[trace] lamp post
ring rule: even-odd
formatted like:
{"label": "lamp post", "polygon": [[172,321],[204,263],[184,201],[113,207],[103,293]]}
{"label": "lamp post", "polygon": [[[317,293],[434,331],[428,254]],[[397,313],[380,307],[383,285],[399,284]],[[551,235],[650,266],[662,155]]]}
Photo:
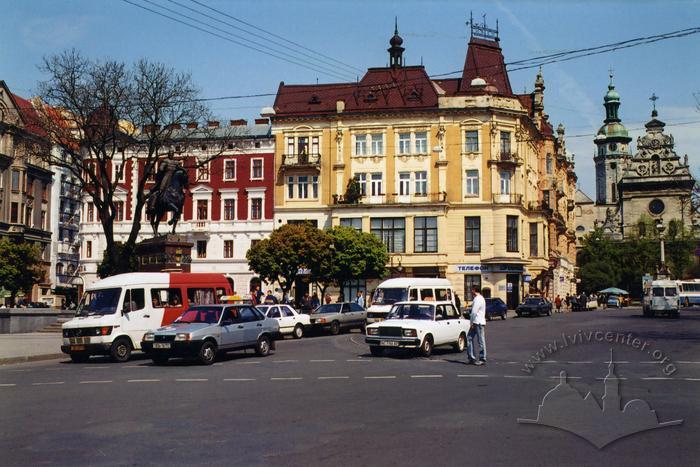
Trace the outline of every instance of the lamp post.
{"label": "lamp post", "polygon": [[662,218],[659,218],[656,223],[656,228],[659,235],[660,245],[660,266],[657,275],[657,279],[664,279],[668,278],[668,274],[665,263],[665,249],[663,233],[664,233],[665,229]]}
{"label": "lamp post", "polygon": [[[402,265],[402,255],[398,254],[395,254],[390,256],[390,267],[391,271],[400,274],[402,273],[404,269]],[[394,266],[394,260],[395,256],[397,260],[397,266]]]}

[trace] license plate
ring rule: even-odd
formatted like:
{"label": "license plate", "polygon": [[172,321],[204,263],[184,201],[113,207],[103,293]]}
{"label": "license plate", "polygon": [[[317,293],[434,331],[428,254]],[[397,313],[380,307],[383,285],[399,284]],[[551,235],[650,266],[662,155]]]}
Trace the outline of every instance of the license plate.
{"label": "license plate", "polygon": [[89,344],[90,342],[90,337],[72,337],[74,338],[69,338],[70,345],[71,344]]}
{"label": "license plate", "polygon": [[399,343],[396,341],[389,341],[383,340],[381,341],[380,342],[380,346],[389,346],[394,347],[399,346]]}
{"label": "license plate", "polygon": [[160,349],[167,349],[171,348],[171,344],[169,343],[154,343],[153,346],[153,348]]}
{"label": "license plate", "polygon": [[83,345],[71,345],[70,348],[71,351],[83,351],[85,350],[85,346]]}

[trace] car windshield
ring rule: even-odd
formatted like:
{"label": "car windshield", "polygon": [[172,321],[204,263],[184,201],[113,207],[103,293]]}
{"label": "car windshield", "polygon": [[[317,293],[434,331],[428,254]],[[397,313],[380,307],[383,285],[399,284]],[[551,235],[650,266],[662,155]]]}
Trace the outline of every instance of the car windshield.
{"label": "car windshield", "polygon": [[430,320],[434,320],[434,306],[423,304],[403,304],[399,305],[395,305],[390,312],[387,319],[407,319]]}
{"label": "car windshield", "polygon": [[654,287],[652,290],[653,296],[658,297],[663,297],[664,295],[664,289],[661,287]]}
{"label": "car windshield", "polygon": [[195,307],[188,310],[175,320],[176,323],[201,323],[214,324],[218,323],[222,311],[220,307]]}
{"label": "car windshield", "polygon": [[78,309],[77,314],[82,315],[98,315],[114,314],[118,308],[118,304],[121,292],[121,288],[112,288],[108,289],[95,290],[86,292]]}
{"label": "car windshield", "polygon": [[373,298],[372,305],[390,305],[400,301],[403,301],[407,300],[407,289],[403,288],[378,288],[375,293]]}
{"label": "car windshield", "polygon": [[342,304],[340,303],[336,303],[334,304],[326,304],[319,307],[311,313],[313,313],[313,314],[336,313],[340,313],[342,309]]}
{"label": "car windshield", "polygon": [[540,303],[541,299],[539,298],[528,298],[525,300],[525,304],[532,305],[536,305]]}
{"label": "car windshield", "polygon": [[672,297],[677,295],[677,291],[675,287],[666,287],[665,290],[665,295],[669,297]]}

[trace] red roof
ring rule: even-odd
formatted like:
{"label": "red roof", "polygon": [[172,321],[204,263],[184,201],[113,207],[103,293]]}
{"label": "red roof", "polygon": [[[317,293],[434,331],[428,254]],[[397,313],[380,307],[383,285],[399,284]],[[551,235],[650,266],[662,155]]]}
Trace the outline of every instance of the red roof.
{"label": "red roof", "polygon": [[11,94],[18,108],[25,125],[26,131],[41,137],[46,137],[46,133],[41,126],[39,116],[31,102],[11,92]]}
{"label": "red roof", "polygon": [[470,92],[471,81],[475,78],[483,78],[489,85],[493,85],[497,89],[497,93],[502,95],[509,96],[513,95],[499,42],[478,38],[472,37],[469,43],[459,91],[462,93]]}
{"label": "red roof", "polygon": [[533,117],[534,113],[534,102],[532,94],[517,94],[516,97],[520,101],[521,105],[525,108],[529,116]]}

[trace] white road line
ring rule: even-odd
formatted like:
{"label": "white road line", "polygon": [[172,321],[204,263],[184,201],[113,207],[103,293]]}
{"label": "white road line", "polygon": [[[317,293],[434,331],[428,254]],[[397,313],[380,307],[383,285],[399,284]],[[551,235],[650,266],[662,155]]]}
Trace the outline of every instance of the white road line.
{"label": "white road line", "polygon": [[700,381],[700,378],[684,378],[684,380],[689,381]]}
{"label": "white road line", "polygon": [[[613,361],[613,363],[618,364],[627,364],[631,362],[627,361]],[[603,363],[609,363],[607,362],[600,362]]]}
{"label": "white road line", "polygon": [[114,381],[110,380],[90,380],[88,381],[80,381],[79,384],[104,384],[111,383]]}
{"label": "white road line", "polygon": [[133,383],[150,382],[159,382],[162,380],[158,379],[131,379],[126,381],[129,383]]}
{"label": "white road line", "polygon": [[144,365],[125,365],[120,368],[148,368],[148,366]]}
{"label": "white road line", "polygon": [[236,363],[240,365],[253,364],[259,364],[262,362],[258,361],[249,361],[245,362],[238,362]]}
{"label": "white road line", "polygon": [[675,378],[667,377],[643,377],[640,379],[645,380],[672,380]]}
{"label": "white road line", "polygon": [[240,382],[247,381],[255,381],[255,378],[224,378],[223,381],[236,381]]}
{"label": "white road line", "polygon": [[504,363],[508,364],[518,364],[521,362],[513,361],[509,361]]}
{"label": "white road line", "polygon": [[184,378],[182,379],[177,379],[174,381],[181,382],[204,382],[209,380],[205,378]]}
{"label": "white road line", "polygon": [[662,362],[658,361],[641,361],[637,363],[644,364],[659,364]]}
{"label": "white road line", "polygon": [[46,382],[32,383],[33,386],[50,385],[61,385],[65,383],[62,381],[59,382]]}
{"label": "white road line", "polygon": [[482,374],[458,374],[457,377],[471,377],[484,378],[489,376],[490,375]]}
{"label": "white road line", "polygon": [[518,375],[505,375],[502,377],[507,378],[516,378],[520,379],[527,378],[532,378],[532,376]]}
{"label": "white road line", "polygon": [[273,381],[282,381],[297,380],[301,380],[304,378],[300,377],[271,377],[270,380]]}
{"label": "white road line", "polygon": [[540,363],[560,363],[560,362],[553,360],[545,360],[543,361],[538,362]]}
{"label": "white road line", "polygon": [[84,366],[83,369],[105,369],[110,368],[107,366]]}
{"label": "white road line", "polygon": [[321,376],[317,378],[320,380],[325,380],[344,379],[348,379],[351,377],[347,376]]}
{"label": "white road line", "polygon": [[397,377],[395,376],[365,376],[362,378],[367,379],[394,379]]}
{"label": "white road line", "polygon": [[335,360],[329,359],[319,359],[315,360],[311,360],[309,361],[315,363],[326,362],[335,362]]}
{"label": "white road line", "polygon": [[273,363],[287,363],[298,362],[298,360],[274,360]]}
{"label": "white road line", "polygon": [[13,383],[0,383],[0,387],[13,387],[17,385]]}
{"label": "white road line", "polygon": [[565,363],[570,364],[591,364],[594,362],[590,361],[568,361]]}
{"label": "white road line", "polygon": [[[610,378],[606,377],[596,377],[595,380],[603,381],[607,379],[614,380],[626,380],[629,378],[625,377]],[[574,377],[570,377],[566,376],[569,378],[573,378]]]}
{"label": "white road line", "polygon": [[686,364],[700,364],[700,362],[698,361],[678,361],[675,363]]}
{"label": "white road line", "polygon": [[[569,379],[582,379],[582,377],[578,376],[571,376],[567,375],[566,378]],[[558,376],[551,376],[548,378],[553,379],[559,379],[562,377]]]}
{"label": "white road line", "polygon": [[33,370],[29,369],[11,369],[13,370],[8,370],[8,372],[30,372]]}
{"label": "white road line", "polygon": [[348,359],[345,361],[350,362],[368,362],[372,360],[364,359]]}
{"label": "white road line", "polygon": [[425,375],[412,375],[409,377],[414,378],[441,378],[444,376],[440,374],[427,374]]}

